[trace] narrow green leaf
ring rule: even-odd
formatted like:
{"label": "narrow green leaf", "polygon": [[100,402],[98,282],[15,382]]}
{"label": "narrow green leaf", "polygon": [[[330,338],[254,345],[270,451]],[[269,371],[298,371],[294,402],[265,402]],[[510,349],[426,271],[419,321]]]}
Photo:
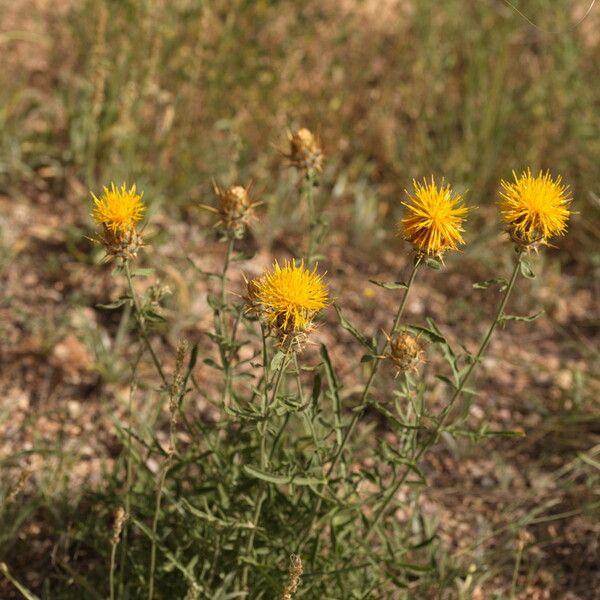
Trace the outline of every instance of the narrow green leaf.
{"label": "narrow green leaf", "polygon": [[152,268],[138,268],[131,271],[131,276],[134,277],[145,277],[150,275],[154,273],[156,269]]}
{"label": "narrow green leaf", "polygon": [[442,375],[436,375],[436,378],[450,386],[453,390],[457,388],[456,387],[455,383],[446,376]]}
{"label": "narrow green leaf", "polygon": [[279,350],[280,351],[277,351],[273,357],[271,362],[270,367],[271,372],[274,372],[278,370],[283,362],[286,356],[286,353]]}
{"label": "narrow green leaf", "polygon": [[131,296],[124,296],[111,303],[103,304],[96,304],[96,307],[109,310],[113,310],[122,306],[127,303],[132,304]]}
{"label": "narrow green leaf", "polygon": [[520,271],[523,276],[530,279],[534,279],[536,277],[533,271],[529,262],[525,259],[521,259],[520,264]]}
{"label": "narrow green leaf", "polygon": [[320,485],[325,482],[321,479],[313,477],[289,476],[281,476],[266,472],[256,467],[244,464],[243,469],[248,476],[279,485],[291,484],[298,485]]}
{"label": "narrow green leaf", "polygon": [[324,344],[321,344],[320,349],[320,354],[324,361],[329,382],[331,387],[337,390],[339,387],[339,383],[330,359],[329,354],[327,348]]}
{"label": "narrow green leaf", "polygon": [[153,310],[149,309],[147,309],[143,311],[143,313],[145,319],[151,322],[166,322],[166,318]]}
{"label": "narrow green leaf", "polygon": [[208,294],[207,299],[207,301],[210,307],[215,311],[220,311],[222,308],[222,304],[220,298],[219,298],[213,294]]}
{"label": "narrow green leaf", "polygon": [[221,273],[205,271],[199,268],[189,256],[185,256],[187,260],[194,269],[196,271],[200,274],[207,277],[212,278],[221,279],[222,275]]}
{"label": "narrow green leaf", "polygon": [[447,344],[446,339],[442,335],[431,329],[419,326],[406,325],[402,327],[407,330],[416,335],[422,335],[432,342],[432,343]]}
{"label": "narrow green leaf", "polygon": [[508,283],[505,278],[497,278],[495,279],[490,279],[480,282],[473,284],[473,288],[478,289],[486,289],[490,287],[498,286],[501,292],[507,287]]}
{"label": "narrow green leaf", "polygon": [[375,349],[372,343],[353,326],[342,314],[340,307],[336,304],[333,305],[337,313],[340,323],[341,327],[347,331],[358,341],[363,345],[373,352]]}
{"label": "narrow green leaf", "polygon": [[197,343],[195,343],[192,348],[188,365],[188,371],[190,374],[193,370],[196,364],[198,356],[198,350],[199,348]]}
{"label": "narrow green leaf", "polygon": [[218,370],[222,370],[222,366],[219,364],[213,359],[209,357],[204,359],[203,358],[203,363]]}
{"label": "narrow green leaf", "polygon": [[510,315],[504,314],[500,316],[500,321],[520,321],[529,322],[533,321],[537,319],[546,311],[542,310],[530,316],[524,316]]}
{"label": "narrow green leaf", "polygon": [[314,411],[315,407],[316,409],[321,392],[322,383],[322,379],[320,373],[316,373],[313,382],[313,386],[311,396],[312,407]]}
{"label": "narrow green leaf", "polygon": [[414,425],[405,423],[401,421],[392,413],[381,404],[376,402],[369,402],[368,405],[376,410],[383,416],[390,421],[392,425],[395,425],[399,428],[413,430],[420,430],[424,428],[420,425]]}
{"label": "narrow green leaf", "polygon": [[391,290],[398,289],[407,289],[407,284],[403,282],[385,282],[373,280],[370,279],[369,281],[374,284],[385,289]]}

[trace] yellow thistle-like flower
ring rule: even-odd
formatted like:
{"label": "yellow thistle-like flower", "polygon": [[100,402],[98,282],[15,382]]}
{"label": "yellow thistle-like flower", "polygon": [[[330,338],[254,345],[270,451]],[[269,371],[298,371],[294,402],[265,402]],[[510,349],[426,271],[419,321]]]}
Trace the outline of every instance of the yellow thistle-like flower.
{"label": "yellow thistle-like flower", "polygon": [[499,205],[502,218],[507,225],[512,239],[522,248],[529,247],[535,248],[537,244],[546,244],[549,237],[557,235],[564,235],[567,229],[567,224],[570,214],[569,206],[572,200],[568,188],[563,184],[560,176],[553,179],[549,171],[544,174],[541,170],[535,178],[529,169],[519,176],[513,171],[514,182],[501,181],[502,190]]}
{"label": "yellow thistle-like flower", "polygon": [[95,205],[92,214],[93,219],[115,235],[128,233],[135,228],[136,224],[142,219],[145,208],[142,198],[143,194],[137,194],[135,184],[128,191],[124,183],[119,189],[112,183],[110,189],[106,187],[103,188],[103,194],[98,198],[92,193]]}
{"label": "yellow thistle-like flower", "polygon": [[465,244],[460,232],[464,232],[462,225],[469,208],[460,205],[462,198],[459,194],[454,194],[449,184],[442,183],[438,188],[433,177],[430,182],[425,180],[421,183],[413,181],[414,194],[407,193],[410,201],[401,203],[408,209],[407,216],[401,220],[402,233],[405,239],[413,245],[417,252],[431,256],[440,255],[447,250],[456,250],[459,244]]}
{"label": "yellow thistle-like flower", "polygon": [[253,282],[253,294],[255,303],[266,322],[281,334],[285,335],[310,331],[313,319],[317,313],[328,305],[328,292],[321,275],[316,272],[316,267],[312,270],[306,269],[302,261],[298,266],[295,261],[286,262],[282,268],[276,260],[271,271]]}
{"label": "yellow thistle-like flower", "polygon": [[106,260],[116,259],[120,264],[133,260],[137,255],[138,250],[143,246],[142,236],[135,226],[142,218],[145,208],[142,198],[143,194],[137,194],[135,184],[129,190],[124,183],[119,189],[112,183],[110,189],[104,186],[102,195],[98,198],[92,193],[94,201],[94,207],[91,214],[94,220],[103,227],[103,235],[94,240],[104,245],[106,252]]}

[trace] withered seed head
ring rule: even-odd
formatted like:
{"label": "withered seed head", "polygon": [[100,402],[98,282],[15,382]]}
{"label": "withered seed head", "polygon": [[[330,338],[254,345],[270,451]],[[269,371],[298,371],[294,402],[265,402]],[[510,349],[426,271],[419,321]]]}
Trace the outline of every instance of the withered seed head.
{"label": "withered seed head", "polygon": [[418,369],[419,364],[423,362],[423,348],[417,337],[407,332],[403,332],[390,339],[390,351],[387,356],[393,362],[400,372],[405,372]]}
{"label": "withered seed head", "polygon": [[214,182],[214,190],[219,202],[219,206],[216,212],[218,213],[220,218],[217,224],[228,239],[241,239],[254,214],[254,208],[257,204],[252,202],[249,196],[247,188],[237,185],[223,188]]}
{"label": "withered seed head", "polygon": [[246,305],[246,309],[248,312],[259,313],[260,311],[260,307],[258,295],[260,287],[257,277],[246,281],[246,294],[242,297]]}
{"label": "withered seed head", "polygon": [[127,515],[125,510],[122,506],[118,506],[114,513],[113,530],[113,534],[110,542],[114,545],[118,544]]}
{"label": "withered seed head", "polygon": [[281,600],[291,600],[298,588],[303,570],[303,563],[301,557],[297,555],[291,555],[290,560],[287,585],[286,586],[281,597]]}
{"label": "withered seed head", "polygon": [[293,166],[299,169],[306,176],[321,172],[324,155],[319,140],[311,131],[306,128],[301,128],[293,133],[289,133],[290,147],[289,154],[285,155]]}
{"label": "withered seed head", "polygon": [[98,236],[97,241],[103,245],[106,251],[105,261],[116,260],[120,266],[135,259],[139,250],[144,246],[141,233],[137,229],[132,228],[127,231],[112,231],[104,225],[104,237]]}

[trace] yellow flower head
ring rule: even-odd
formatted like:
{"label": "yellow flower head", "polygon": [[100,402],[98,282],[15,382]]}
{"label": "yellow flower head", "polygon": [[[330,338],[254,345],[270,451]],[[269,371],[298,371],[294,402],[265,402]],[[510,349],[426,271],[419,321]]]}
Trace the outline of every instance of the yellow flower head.
{"label": "yellow flower head", "polygon": [[113,234],[117,235],[131,232],[142,218],[145,208],[142,198],[143,194],[137,194],[135,184],[128,191],[124,183],[119,189],[112,183],[110,189],[104,186],[102,195],[98,198],[92,193],[95,205],[93,209],[92,216],[97,223],[102,225]]}
{"label": "yellow flower head", "polygon": [[469,209],[460,204],[462,198],[459,194],[454,194],[449,184],[437,186],[433,177],[430,183],[424,179],[422,183],[413,181],[414,194],[407,193],[410,201],[401,203],[407,208],[407,215],[401,221],[402,234],[407,241],[411,243],[418,252],[433,256],[442,254],[445,250],[455,250],[459,244],[465,244],[461,234],[464,218]]}
{"label": "yellow flower head", "polygon": [[501,181],[502,190],[499,205],[502,218],[507,224],[512,238],[518,243],[525,246],[537,243],[546,243],[547,239],[556,235],[564,235],[567,229],[567,223],[570,215],[569,206],[572,199],[567,187],[562,184],[560,175],[553,180],[549,171],[544,174],[541,170],[537,177],[533,177],[530,168],[519,176],[513,171],[514,182]]}
{"label": "yellow flower head", "polygon": [[329,303],[328,292],[321,275],[317,274],[316,267],[311,271],[305,268],[302,261],[298,266],[295,261],[286,262],[282,268],[275,260],[272,271],[265,274],[260,278],[254,281],[254,292],[255,302],[268,324],[285,334],[293,332],[303,332],[309,330],[314,316]]}

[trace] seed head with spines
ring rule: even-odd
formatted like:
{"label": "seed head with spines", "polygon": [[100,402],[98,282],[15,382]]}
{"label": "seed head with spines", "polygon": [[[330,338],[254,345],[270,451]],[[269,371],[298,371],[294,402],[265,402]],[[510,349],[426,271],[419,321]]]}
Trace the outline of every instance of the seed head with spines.
{"label": "seed head with spines", "polygon": [[414,335],[408,332],[403,332],[394,336],[389,339],[390,345],[390,351],[387,356],[394,364],[398,370],[396,376],[401,372],[417,371],[418,367],[423,361],[423,348],[418,338]]}
{"label": "seed head with spines", "polygon": [[301,128],[293,132],[288,134],[290,146],[289,153],[284,154],[292,166],[294,166],[306,176],[313,176],[322,171],[322,167],[324,156],[319,139],[307,128]]}
{"label": "seed head with spines", "polygon": [[260,204],[251,200],[249,193],[249,187],[244,187],[240,185],[234,185],[227,187],[222,187],[213,181],[213,188],[218,201],[218,207],[216,208],[207,205],[201,204],[200,207],[216,214],[220,217],[215,225],[222,232],[224,239],[242,239],[248,226],[254,217],[254,208]]}

